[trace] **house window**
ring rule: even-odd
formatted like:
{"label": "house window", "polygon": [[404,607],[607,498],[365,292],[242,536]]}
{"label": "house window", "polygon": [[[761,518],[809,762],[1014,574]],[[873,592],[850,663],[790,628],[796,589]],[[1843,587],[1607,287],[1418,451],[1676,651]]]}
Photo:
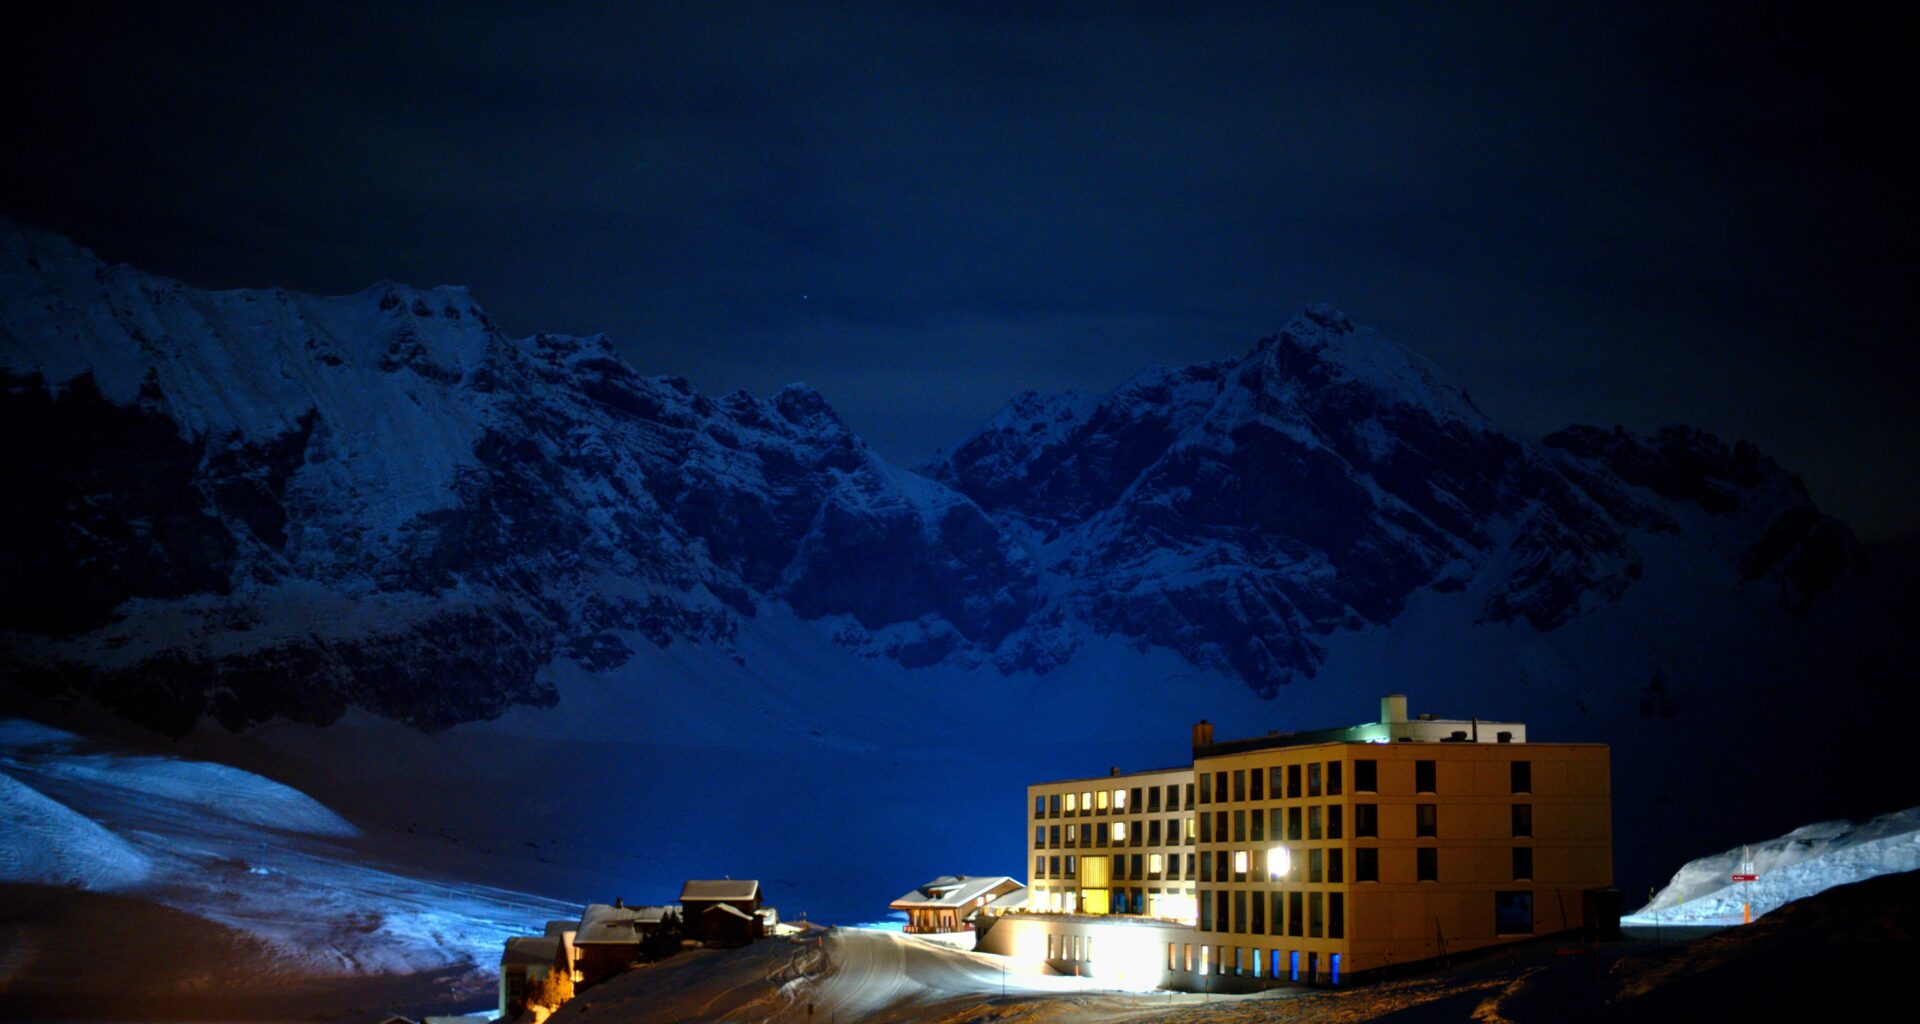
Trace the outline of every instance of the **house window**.
{"label": "house window", "polygon": [[1528,794],[1532,793],[1531,780],[1531,768],[1530,761],[1517,760],[1510,763],[1510,772],[1511,792],[1515,794]]}
{"label": "house window", "polygon": [[1322,795],[1322,763],[1314,762],[1307,765],[1307,797],[1316,798]]}
{"label": "house window", "polygon": [[1529,847],[1515,847],[1512,852],[1512,876],[1514,880],[1533,880],[1533,849]]}
{"label": "house window", "polygon": [[1337,796],[1342,794],[1342,775],[1343,763],[1338,761],[1327,762],[1326,768],[1327,772],[1327,786],[1326,791],[1329,796]]}
{"label": "house window", "polygon": [[1532,808],[1530,804],[1513,804],[1511,815],[1512,835],[1516,837],[1531,837],[1533,833],[1533,823]]}
{"label": "house window", "polygon": [[1377,792],[1377,761],[1370,759],[1357,759],[1354,763],[1354,788],[1356,792]]}
{"label": "house window", "polygon": [[1361,837],[1378,838],[1377,805],[1371,804],[1355,804],[1354,808],[1355,812],[1355,837]]}
{"label": "house window", "polygon": [[1344,938],[1344,894],[1338,892],[1328,893],[1328,927],[1327,934],[1329,938]]}
{"label": "house window", "polygon": [[1329,839],[1343,839],[1343,805],[1335,804],[1327,806],[1327,829],[1326,834]]}
{"label": "house window", "polygon": [[1356,882],[1375,882],[1379,881],[1378,864],[1378,848],[1362,847],[1355,849],[1354,877]]}
{"label": "house window", "polygon": [[1437,847],[1421,847],[1416,849],[1416,880],[1421,881],[1437,881]]}
{"label": "house window", "polygon": [[1416,837],[1437,837],[1437,804],[1416,804]]}
{"label": "house window", "polygon": [[1343,858],[1344,850],[1335,846],[1327,851],[1327,882],[1335,884],[1344,883]]}
{"label": "house window", "polygon": [[1417,793],[1436,793],[1436,761],[1430,760],[1416,760],[1415,765],[1415,788]]}
{"label": "house window", "polygon": [[1534,930],[1533,907],[1533,894],[1528,891],[1502,891],[1494,892],[1496,935],[1532,934]]}

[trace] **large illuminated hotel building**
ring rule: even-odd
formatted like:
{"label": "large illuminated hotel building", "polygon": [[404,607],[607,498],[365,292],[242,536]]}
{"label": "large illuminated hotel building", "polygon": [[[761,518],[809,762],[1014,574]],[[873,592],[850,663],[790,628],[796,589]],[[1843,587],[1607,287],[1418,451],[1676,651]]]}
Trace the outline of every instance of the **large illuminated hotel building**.
{"label": "large illuminated hotel building", "polygon": [[1407,716],[1404,696],[1384,698],[1380,721],[1352,727],[1216,741],[1209,723],[1194,726],[1192,766],[1042,783],[1027,788],[1029,890],[1024,910],[1003,915],[980,937],[981,948],[1045,962],[1060,972],[1101,975],[1139,987],[1230,990],[1293,982],[1334,983],[1399,964],[1580,927],[1612,883],[1609,752],[1601,743],[1530,743],[1522,724]]}

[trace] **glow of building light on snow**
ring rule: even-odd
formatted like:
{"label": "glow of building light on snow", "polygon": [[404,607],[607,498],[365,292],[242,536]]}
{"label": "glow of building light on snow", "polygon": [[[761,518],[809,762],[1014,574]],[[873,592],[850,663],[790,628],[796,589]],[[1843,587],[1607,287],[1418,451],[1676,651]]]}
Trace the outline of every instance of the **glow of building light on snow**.
{"label": "glow of building light on snow", "polygon": [[1136,990],[1151,990],[1157,987],[1162,975],[1163,948],[1149,929],[1114,925],[1096,926],[1090,946],[1099,951],[1092,961],[1092,975],[1111,987]]}

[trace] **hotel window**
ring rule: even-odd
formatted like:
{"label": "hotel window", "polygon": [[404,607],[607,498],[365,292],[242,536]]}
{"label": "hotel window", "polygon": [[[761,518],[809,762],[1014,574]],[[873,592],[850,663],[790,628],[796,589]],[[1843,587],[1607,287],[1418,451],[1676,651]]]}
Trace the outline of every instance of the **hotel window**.
{"label": "hotel window", "polygon": [[1236,770],[1232,773],[1233,789],[1233,799],[1238,802],[1244,802],[1247,798],[1246,791],[1246,770]]}
{"label": "hotel window", "polygon": [[1212,802],[1212,776],[1207,773],[1200,773],[1199,778],[1199,802],[1204,804]]}
{"label": "hotel window", "polygon": [[1533,909],[1533,893],[1524,891],[1495,892],[1495,932],[1500,935],[1519,934],[1532,934],[1534,930]]}
{"label": "hotel window", "polygon": [[1049,826],[1049,839],[1048,846],[1056,848],[1061,845],[1061,827],[1058,825]]}
{"label": "hotel window", "polygon": [[1377,792],[1377,761],[1370,759],[1359,759],[1354,762],[1354,787],[1356,792]]}
{"label": "hotel window", "polygon": [[1324,911],[1323,894],[1319,892],[1310,893],[1308,903],[1309,919],[1308,936],[1317,938],[1322,936],[1324,932]]}
{"label": "hotel window", "polygon": [[1533,823],[1532,808],[1530,804],[1513,804],[1511,816],[1512,833],[1513,837],[1531,837],[1533,833]]}
{"label": "hotel window", "polygon": [[1215,909],[1216,931],[1226,932],[1230,927],[1228,902],[1230,897],[1226,890],[1219,890],[1214,893],[1216,904]]}
{"label": "hotel window", "polygon": [[1338,761],[1327,762],[1326,768],[1327,772],[1327,795],[1332,796],[1342,795],[1342,775],[1343,763]]}
{"label": "hotel window", "polygon": [[1269,834],[1275,841],[1283,837],[1283,819],[1284,809],[1276,806],[1269,809]]}
{"label": "hotel window", "polygon": [[1123,809],[1129,807],[1136,811],[1141,810],[1141,797],[1142,791],[1140,787],[1133,787],[1128,798],[1128,802],[1122,803],[1120,799],[1122,795],[1121,791],[1116,791],[1116,804]]}
{"label": "hotel window", "polygon": [[1061,871],[1061,858],[1057,855],[1048,857],[1049,864],[1048,877],[1063,877]]}
{"label": "hotel window", "polygon": [[1316,798],[1322,795],[1322,763],[1314,762],[1307,765],[1307,797]]}
{"label": "hotel window", "polygon": [[1236,933],[1246,934],[1247,926],[1247,893],[1243,891],[1235,891],[1233,895],[1234,913],[1232,924],[1232,930]]}
{"label": "hotel window", "polygon": [[1050,816],[1059,816],[1061,809],[1061,797],[1058,793],[1048,796],[1050,812]]}
{"label": "hotel window", "polygon": [[1284,789],[1283,780],[1283,766],[1275,765],[1269,769],[1269,780],[1268,791],[1271,799],[1282,799]]}
{"label": "hotel window", "polygon": [[1046,877],[1046,858],[1043,856],[1035,856],[1034,875],[1037,878]]}
{"label": "hotel window", "polygon": [[1188,852],[1185,856],[1185,874],[1190,880],[1194,876],[1196,855]]}
{"label": "hotel window", "polygon": [[1164,862],[1163,855],[1158,853],[1148,854],[1148,873],[1150,878],[1159,878],[1164,872]]}
{"label": "hotel window", "polygon": [[1227,841],[1228,833],[1228,816],[1227,812],[1223,810],[1216,813],[1215,829],[1217,841]]}
{"label": "hotel window", "polygon": [[1335,847],[1327,850],[1327,881],[1332,884],[1344,884],[1343,856],[1344,852],[1341,848]]}
{"label": "hotel window", "polygon": [[1237,810],[1233,811],[1234,830],[1233,837],[1235,842],[1245,842],[1247,830],[1246,824],[1247,814],[1246,810]]}
{"label": "hotel window", "polygon": [[1250,799],[1258,801],[1264,799],[1264,784],[1265,773],[1256,768],[1250,771]]}
{"label": "hotel window", "polygon": [[1130,858],[1131,877],[1136,880],[1142,877],[1143,861],[1143,855],[1139,854],[1132,854]]}
{"label": "hotel window", "polygon": [[1250,909],[1251,915],[1251,925],[1250,930],[1255,934],[1265,934],[1266,930],[1265,916],[1266,902],[1262,894],[1254,893]]}
{"label": "hotel window", "polygon": [[1265,814],[1257,808],[1252,811],[1250,819],[1251,839],[1256,842],[1264,839],[1264,828]]}
{"label": "hotel window", "polygon": [[1301,795],[1302,790],[1301,779],[1302,774],[1300,764],[1288,765],[1287,773],[1288,781],[1287,796],[1291,799],[1298,799]]}
{"label": "hotel window", "polygon": [[1200,881],[1212,881],[1212,858],[1202,858],[1200,862]]}
{"label": "hotel window", "polygon": [[1295,806],[1288,809],[1288,839],[1294,841],[1299,841],[1302,837],[1302,808]]}
{"label": "hotel window", "polygon": [[1276,891],[1271,893],[1271,920],[1270,933],[1277,936],[1285,934],[1284,923],[1284,917],[1285,893]]}
{"label": "hotel window", "polygon": [[1128,823],[1124,821],[1117,821],[1112,824],[1112,836],[1113,840],[1116,844],[1126,841],[1128,830]]}
{"label": "hotel window", "polygon": [[1070,825],[1066,827],[1066,845],[1077,845],[1076,841],[1077,831],[1074,826]]}
{"label": "hotel window", "polygon": [[1233,868],[1236,880],[1243,880],[1249,868],[1250,858],[1249,852],[1245,850],[1239,850],[1233,852]]}
{"label": "hotel window", "polygon": [[1225,770],[1214,772],[1214,782],[1215,798],[1217,802],[1226,802],[1228,797],[1227,780],[1227,774]]}
{"label": "hotel window", "polygon": [[1161,844],[1161,830],[1162,828],[1160,819],[1152,819],[1147,823],[1148,827],[1148,841],[1149,845],[1157,846]]}
{"label": "hotel window", "polygon": [[[1109,807],[1110,792],[1105,790],[1097,792],[1097,808],[1101,811],[1106,811]],[[1113,795],[1117,795],[1119,791],[1113,791]]]}
{"label": "hotel window", "polygon": [[1124,829],[1124,822],[1117,822],[1110,824],[1106,822],[1099,822],[1096,828],[1096,839],[1099,846],[1107,846],[1110,838],[1116,846],[1123,841]]}
{"label": "hotel window", "polygon": [[1326,834],[1329,839],[1343,839],[1343,806],[1338,804],[1334,804],[1327,807],[1327,829]]}
{"label": "hotel window", "polygon": [[1194,783],[1185,783],[1185,802],[1190,809],[1194,803]]}
{"label": "hotel window", "polygon": [[1161,788],[1157,787],[1150,787],[1147,791],[1147,805],[1146,810],[1151,813],[1161,811]]}
{"label": "hotel window", "polygon": [[1065,877],[1070,878],[1076,877],[1077,873],[1077,857],[1073,855],[1067,855],[1065,858]]}
{"label": "hotel window", "polygon": [[1083,791],[1081,794],[1081,805],[1083,813],[1092,813],[1094,808],[1091,791]]}
{"label": "hotel window", "polygon": [[1217,850],[1215,854],[1215,867],[1218,880],[1227,881],[1229,877],[1229,852],[1225,850]]}
{"label": "hotel window", "polygon": [[1077,794],[1068,792],[1065,796],[1065,810],[1069,815],[1077,812]]}
{"label": "hotel window", "polygon": [[1419,793],[1433,793],[1437,791],[1436,780],[1436,761],[1430,760],[1416,760],[1415,765],[1415,790]]}
{"label": "hotel window", "polygon": [[1303,935],[1303,908],[1304,904],[1303,893],[1297,890],[1288,893],[1288,935],[1297,937]]}
{"label": "hotel window", "polygon": [[1034,847],[1041,848],[1045,847],[1046,830],[1046,826],[1035,826],[1034,843]]}
{"label": "hotel window", "polygon": [[1512,876],[1514,880],[1533,880],[1533,850],[1529,847],[1515,847],[1512,852]]}
{"label": "hotel window", "polygon": [[1204,843],[1212,841],[1212,816],[1209,814],[1200,815],[1201,825],[1200,841]]}
{"label": "hotel window", "polygon": [[1328,938],[1344,938],[1344,894],[1338,892],[1328,893]]}
{"label": "hotel window", "polygon": [[1191,843],[1194,839],[1195,833],[1194,818],[1190,816],[1185,819],[1185,830],[1187,842]]}
{"label": "hotel window", "polygon": [[1511,792],[1517,794],[1528,794],[1532,793],[1530,761],[1517,760],[1510,763],[1510,772]]}
{"label": "hotel window", "polygon": [[1192,943],[1183,943],[1183,957],[1185,969],[1189,972],[1193,972],[1195,965]]}
{"label": "hotel window", "polygon": [[1083,823],[1078,826],[1079,830],[1080,845],[1085,846],[1091,844],[1092,828],[1090,823]]}
{"label": "hotel window", "polygon": [[1377,838],[1378,834],[1377,813],[1377,805],[1371,804],[1355,804],[1354,809],[1355,813],[1354,817],[1355,837]]}
{"label": "hotel window", "polygon": [[1178,784],[1168,784],[1165,788],[1165,806],[1168,811],[1176,811],[1180,809],[1179,788]]}
{"label": "hotel window", "polygon": [[1307,839],[1316,841],[1322,839],[1322,818],[1323,808],[1319,805],[1312,805],[1307,808]]}
{"label": "hotel window", "polygon": [[1370,847],[1355,848],[1354,881],[1359,882],[1375,882],[1379,881],[1378,866],[1378,849]]}
{"label": "hotel window", "polygon": [[1416,849],[1416,881],[1437,881],[1437,847],[1421,847]]}
{"label": "hotel window", "polygon": [[1037,818],[1045,815],[1046,798],[1043,796],[1035,796],[1034,816]]}
{"label": "hotel window", "polygon": [[1308,851],[1308,883],[1313,884],[1320,884],[1324,882],[1323,858],[1323,849],[1315,847]]}
{"label": "hotel window", "polygon": [[1437,804],[1416,804],[1416,837],[1437,837]]}
{"label": "hotel window", "polygon": [[1112,874],[1115,879],[1122,880],[1127,879],[1127,863],[1124,855],[1112,857]]}

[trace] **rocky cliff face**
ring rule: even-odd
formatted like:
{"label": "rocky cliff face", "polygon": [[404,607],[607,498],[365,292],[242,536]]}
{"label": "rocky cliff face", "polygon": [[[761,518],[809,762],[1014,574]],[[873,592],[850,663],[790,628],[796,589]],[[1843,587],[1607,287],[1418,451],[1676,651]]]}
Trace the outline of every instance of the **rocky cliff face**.
{"label": "rocky cliff face", "polygon": [[1847,529],[1819,513],[1796,480],[1753,450],[1678,428],[1649,437],[1573,427],[1535,443],[1502,432],[1422,360],[1328,307],[1313,307],[1241,359],[1144,372],[1108,395],[1019,396],[985,428],[917,474],[883,463],[812,390],[797,384],[770,398],[701,396],[680,378],[640,376],[600,337],[505,337],[463,290],[384,284],[341,298],[272,291],[207,292],[99,260],[61,238],[0,223],[0,469],[14,494],[0,524],[0,657],[14,681],[44,692],[79,691],[159,728],[180,731],[205,714],[236,728],[274,716],[326,723],[355,705],[429,729],[556,699],[540,670],[563,657],[600,672],[621,666],[639,645],[731,644],[741,624],[773,604],[818,624],[822,639],[909,667],[951,663],[1043,672],[1070,659],[1091,634],[1116,635],[1234,673],[1262,694],[1317,671],[1331,636],[1389,625],[1422,592],[1475,602],[1481,619],[1551,630],[1620,598],[1645,570],[1644,537],[1669,536],[1723,553],[1727,578],[1779,589],[1782,602],[1804,610],[1853,570],[1858,555]]}

